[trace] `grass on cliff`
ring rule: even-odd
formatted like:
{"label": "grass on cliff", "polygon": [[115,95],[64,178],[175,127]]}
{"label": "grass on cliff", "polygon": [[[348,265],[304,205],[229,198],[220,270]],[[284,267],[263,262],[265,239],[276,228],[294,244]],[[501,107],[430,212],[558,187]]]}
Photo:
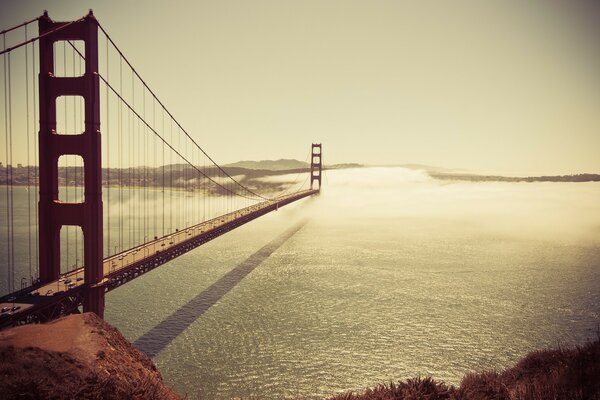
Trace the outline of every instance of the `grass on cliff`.
{"label": "grass on cliff", "polygon": [[600,400],[600,335],[595,341],[570,349],[559,348],[557,349],[531,352],[515,366],[502,372],[488,371],[464,375],[459,388],[448,386],[429,377],[410,379],[404,382],[383,384],[362,393],[348,393],[337,395],[329,400],[478,400]]}
{"label": "grass on cliff", "polygon": [[116,377],[111,375],[103,376],[90,372],[89,368],[68,353],[49,352],[33,347],[18,349],[12,346],[0,348],[0,395],[1,399],[21,399],[25,400],[44,399],[98,399],[109,400],[132,399],[143,399],[156,400],[163,399],[161,391],[156,382],[147,377],[129,380],[125,385]]}
{"label": "grass on cliff", "polygon": [[47,324],[33,325],[13,329],[28,329],[29,334],[18,330],[12,335],[28,335],[31,343],[44,344],[39,335],[63,335],[69,351],[57,351],[48,343],[39,347],[19,347],[12,345],[10,335],[6,342],[0,341],[0,400],[68,399],[87,400],[119,400],[123,399],[142,400],[178,400],[179,396],[163,384],[162,377],[151,360],[131,345],[116,328],[111,326],[91,312],[80,315],[70,315]]}

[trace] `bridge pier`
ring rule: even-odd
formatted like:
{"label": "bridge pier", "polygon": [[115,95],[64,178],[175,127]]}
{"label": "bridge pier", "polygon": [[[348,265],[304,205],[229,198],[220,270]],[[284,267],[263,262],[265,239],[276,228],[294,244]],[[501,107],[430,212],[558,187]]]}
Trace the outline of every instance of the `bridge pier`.
{"label": "bridge pier", "polygon": [[105,301],[105,289],[103,283],[93,285],[89,285],[87,289],[84,301],[84,312],[93,312],[102,318],[104,317]]}
{"label": "bridge pier", "polygon": [[[40,57],[39,92],[40,125],[39,140],[39,229],[40,279],[42,283],[58,280],[60,273],[60,229],[66,225],[81,226],[84,239],[84,276],[87,293],[83,311],[92,311],[102,317],[104,309],[103,270],[103,223],[99,80],[98,73],[98,23],[91,12],[81,20],[73,22],[53,22],[46,13],[39,19],[39,30],[40,38],[39,51]],[[84,161],[84,203],[68,203],[59,201],[58,159],[64,155],[79,155]],[[85,48],[85,72],[81,77],[56,77],[54,69],[54,44],[59,41],[83,40]],[[57,131],[56,101],[59,96],[80,96],[84,99],[85,119],[85,129],[83,133],[69,134]]]}

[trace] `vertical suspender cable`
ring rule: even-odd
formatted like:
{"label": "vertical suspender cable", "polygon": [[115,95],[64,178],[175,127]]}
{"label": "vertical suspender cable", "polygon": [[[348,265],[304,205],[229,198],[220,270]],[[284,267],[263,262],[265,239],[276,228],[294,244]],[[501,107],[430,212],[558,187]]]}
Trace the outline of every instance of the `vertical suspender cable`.
{"label": "vertical suspender cable", "polygon": [[[69,202],[69,179],[68,179],[69,161],[70,155],[64,155],[65,165],[65,188],[66,202]],[[70,240],[69,235],[70,231],[69,226],[65,226],[66,234],[66,267],[68,270],[69,260],[69,250]],[[67,135],[68,131],[67,106],[67,101],[64,97],[64,111],[63,115],[64,119],[64,123],[63,126],[66,132],[60,132]],[[66,76],[66,41],[63,41],[63,76]],[[61,274],[63,265],[61,256]]]}
{"label": "vertical suspender cable", "polygon": [[[157,168],[158,170],[157,164],[156,141],[156,137],[153,137],[153,167],[152,172],[153,170],[152,178],[153,176],[154,198],[153,207],[151,207],[151,211],[154,216],[153,235],[158,237],[157,220],[157,211],[156,213],[157,205]],[[155,102],[153,99],[153,125],[156,130],[155,111]]]}
{"label": "vertical suspender cable", "polygon": [[38,180],[39,172],[39,165],[37,145],[37,141],[35,137],[36,130],[35,129],[37,121],[37,115],[36,108],[37,104],[36,91],[35,56],[35,41],[32,44],[32,73],[33,95],[33,105],[34,147],[34,157],[35,161],[34,172],[34,180],[36,201],[34,206],[35,214],[35,220],[36,232],[35,237],[36,243],[35,248],[36,262],[35,260],[36,268],[36,281],[38,276],[39,266],[39,241],[38,218],[38,213],[37,200],[39,192],[39,178]]}
{"label": "vertical suspender cable", "polygon": [[[133,197],[132,188],[133,184],[132,171],[132,166],[133,162],[132,151],[133,136],[134,130],[134,123],[132,119],[132,113],[129,109],[128,118],[129,137],[128,144],[128,153],[129,157],[128,168],[128,176],[129,194],[128,201],[129,205],[128,226],[128,243],[127,248],[132,247],[133,222],[134,218],[133,209]],[[132,83],[131,95],[132,97],[132,102],[134,105],[134,88]],[[132,80],[133,78],[133,72],[132,74]]]}
{"label": "vertical suspender cable", "polygon": [[[181,157],[180,163],[181,161],[181,185],[179,194],[179,209],[178,218],[176,224],[177,225],[176,230],[182,226],[181,223],[182,218],[185,213],[184,208],[184,201],[185,201],[184,197],[186,180],[185,179],[186,168],[183,162],[183,157],[179,156]],[[177,149],[181,152],[181,133],[178,127],[177,132],[178,145]]]}
{"label": "vertical suspender cable", "polygon": [[14,202],[13,173],[14,167],[12,149],[13,149],[12,128],[12,88],[10,52],[7,57],[8,65],[8,121],[9,149],[9,161],[6,162],[10,165],[9,170],[10,206],[10,217],[9,221],[10,227],[10,234],[11,236],[9,240],[10,246],[10,255],[9,259],[10,263],[10,271],[11,279],[9,283],[10,284],[11,292],[15,290],[14,283],[15,276],[14,263],[14,208],[13,206]]}
{"label": "vertical suspender cable", "polygon": [[[172,160],[173,152],[169,150],[170,176],[170,183],[169,185],[170,189],[169,216],[170,220],[169,225],[169,232],[173,232],[173,212],[174,208],[173,199],[173,192],[174,188],[173,183],[173,165]],[[170,142],[172,142],[172,135],[173,121],[171,118],[170,123]]]}
{"label": "vertical suspender cable", "polygon": [[[79,182],[78,177],[79,161],[76,157],[74,164],[75,169],[74,170],[75,179],[74,177],[74,196],[76,201],[83,201],[79,196],[78,190]],[[77,113],[78,109],[77,104],[77,98],[73,95],[73,126],[74,128],[73,133],[77,133]],[[79,230],[78,227],[75,231],[75,268],[77,267],[78,259],[78,244]],[[75,49],[70,41],[72,52],[72,73],[75,77],[75,55],[76,57]]]}
{"label": "vertical suspender cable", "polygon": [[[147,233],[147,189],[146,185],[147,173],[147,163],[146,132],[146,127],[144,126],[143,134],[141,134],[142,149],[143,155],[143,192],[143,232],[145,236]],[[145,89],[146,88],[142,87],[142,101],[143,119],[146,120],[145,94]]]}
{"label": "vertical suspender cable", "polygon": [[[135,243],[136,247],[141,241],[139,237],[143,235],[143,230],[145,227],[145,216],[142,214],[144,210],[145,202],[145,195],[143,179],[145,171],[142,170],[142,156],[144,155],[139,153],[141,148],[143,154],[143,136],[142,132],[141,119],[136,117],[137,125],[137,131],[136,137],[137,145],[134,147],[139,150],[134,152],[137,156],[137,173],[139,178],[138,183],[138,192],[140,199],[138,203],[137,217],[138,215],[137,226]],[[142,181],[142,185],[140,187],[139,182]]]}
{"label": "vertical suspender cable", "polygon": [[[197,204],[197,209],[196,213],[197,217],[196,219],[196,223],[201,222],[201,216],[202,218],[201,210],[203,199],[204,198],[202,190],[202,184],[200,180],[202,179],[202,183],[203,181],[203,177],[199,172],[197,182],[198,199]],[[200,168],[201,166],[201,155],[199,151],[197,151],[197,156],[198,158],[196,162],[197,163],[197,167]]]}
{"label": "vertical suspender cable", "polygon": [[139,236],[143,227],[141,219],[143,218],[142,214],[143,208],[143,194],[142,185],[140,185],[143,176],[141,156],[139,153],[139,149],[140,149],[142,145],[141,140],[141,126],[139,117],[136,117],[136,128],[134,152],[134,161],[137,155],[137,163],[135,169],[134,169],[137,176],[137,192],[139,199],[136,203],[137,205],[136,218],[137,228],[135,231],[134,246],[139,244]]}
{"label": "vertical suspender cable", "polygon": [[[81,244],[79,241],[79,235],[82,230],[78,228],[75,233],[75,268],[79,271],[78,265],[83,265],[83,245],[84,237],[81,238]],[[78,168],[81,172],[81,180],[79,180],[77,169],[76,172],[76,185],[79,189],[77,196],[80,202],[85,202],[84,177],[85,179],[84,165],[83,160]],[[85,113],[83,101],[78,101],[78,111],[76,114],[77,118],[75,126],[84,127],[80,130],[85,132]],[[82,63],[84,60],[79,52],[77,52],[80,57],[78,57],[77,72],[77,76],[82,76],[83,72]],[[77,272],[75,277],[79,279],[79,272]],[[80,259],[80,244],[81,246],[81,260]],[[76,50],[74,46],[72,46],[75,53]]]}
{"label": "vertical suspender cable", "polygon": [[[130,162],[130,193],[131,193],[129,201],[131,210],[130,219],[132,227],[130,229],[131,236],[129,245],[128,247],[130,248],[134,246],[135,236],[136,218],[135,209],[135,202],[133,198],[134,192],[131,188],[133,188],[135,180],[133,176],[134,172],[134,151],[135,129],[135,117],[132,113],[131,117],[132,127],[131,125],[130,139],[131,137],[129,151],[131,155]],[[133,70],[131,75],[132,83],[132,102],[134,108],[135,106],[135,91]]]}
{"label": "vertical suspender cable", "polygon": [[[182,198],[183,209],[184,211],[182,215],[182,220],[180,224],[180,229],[186,225],[186,221],[185,220],[188,214],[188,205],[189,201],[187,200],[189,191],[189,171],[188,167],[184,163],[184,195]],[[180,151],[183,151],[183,148],[180,148]],[[185,139],[184,141],[184,149],[185,147]],[[181,136],[181,133],[178,134]]]}
{"label": "vertical suspender cable", "polygon": [[[122,128],[123,118],[123,107],[122,103],[119,104],[118,113],[119,124],[118,129],[118,144],[119,170],[119,251],[123,251],[123,182],[122,176],[123,170],[122,160],[123,148]],[[122,57],[119,60],[119,88],[121,95],[123,94],[122,81]]]}
{"label": "vertical suspender cable", "polygon": [[[111,215],[110,208],[111,204],[110,189],[111,184],[110,177],[110,120],[109,97],[109,89],[106,85],[106,125],[105,132],[107,144],[106,153],[106,169],[107,201],[107,246],[106,255],[109,256],[111,247]],[[109,79],[110,72],[109,57],[109,42],[107,37],[106,40],[106,78]]]}
{"label": "vertical suspender cable", "polygon": [[[165,206],[165,145],[163,141],[162,146],[162,232],[161,236],[165,236],[165,212],[164,214]],[[165,131],[164,118],[164,108],[162,111],[162,130],[163,136]]]}
{"label": "vertical suspender cable", "polygon": [[[30,131],[29,100],[29,61],[27,49],[25,47],[25,68],[26,74],[25,81],[26,91],[25,89],[26,97],[26,130],[27,144],[26,142],[27,150],[27,198],[28,220],[28,260],[30,283],[33,284],[32,263],[32,240],[31,217],[31,171],[30,148]],[[25,41],[28,41],[27,28],[26,24],[24,28],[25,36]]]}
{"label": "vertical suspender cable", "polygon": [[[179,192],[179,212],[177,216],[177,221],[176,223],[178,227],[181,226],[181,216],[183,208],[183,197],[181,193],[183,189],[184,184]],[[181,132],[179,132],[179,126],[177,129],[177,150],[181,151]],[[181,179],[183,179],[183,183],[185,184],[185,166],[183,166],[181,170]]]}
{"label": "vertical suspender cable", "polygon": [[203,164],[203,172],[204,174],[203,179],[203,184],[202,182],[203,188],[203,222],[206,221],[206,202],[207,198],[206,187],[206,179],[207,181],[206,174],[206,158],[201,155]]}
{"label": "vertical suspender cable", "polygon": [[[6,219],[7,241],[7,279],[8,293],[12,292],[11,284],[12,280],[10,262],[11,264],[11,247],[10,243],[11,239],[10,222],[10,195],[9,190],[10,186],[9,184],[10,174],[9,170],[10,166],[9,159],[9,137],[8,133],[9,129],[8,125],[9,117],[8,106],[9,102],[8,89],[8,68],[10,53],[7,53],[3,59],[4,99],[4,114],[5,136],[5,160],[6,164],[5,168],[6,182]],[[6,35],[3,34],[4,49],[6,49]]]}

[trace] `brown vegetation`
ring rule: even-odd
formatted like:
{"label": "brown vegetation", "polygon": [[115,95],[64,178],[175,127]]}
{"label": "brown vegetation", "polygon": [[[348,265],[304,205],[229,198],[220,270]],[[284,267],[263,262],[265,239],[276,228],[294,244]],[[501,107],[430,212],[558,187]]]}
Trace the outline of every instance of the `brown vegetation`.
{"label": "brown vegetation", "polygon": [[462,380],[459,388],[448,386],[429,377],[410,379],[405,382],[383,384],[359,394],[347,393],[336,396],[330,400],[600,400],[600,338],[595,341],[572,349],[559,349],[531,352],[515,366],[502,372],[490,371],[467,374]]}
{"label": "brown vegetation", "polygon": [[34,325],[19,327],[0,332],[0,391],[2,399],[179,399],[179,396],[163,384],[161,376],[150,359],[130,345],[120,332],[100,319],[95,314],[70,315],[45,325]]}

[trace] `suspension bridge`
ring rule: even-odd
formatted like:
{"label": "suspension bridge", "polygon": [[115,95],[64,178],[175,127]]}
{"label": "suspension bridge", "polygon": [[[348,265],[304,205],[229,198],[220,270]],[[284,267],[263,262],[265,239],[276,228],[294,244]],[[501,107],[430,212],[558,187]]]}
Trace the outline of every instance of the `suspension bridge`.
{"label": "suspension bridge", "polygon": [[322,162],[321,144],[311,144],[310,169],[299,172],[297,178],[278,192],[265,194],[257,182],[235,175],[208,155],[151,89],[90,10],[89,14],[75,21],[55,22],[46,14],[2,31],[3,48],[1,104],[3,138],[0,171],[0,222],[1,235],[0,252],[1,271],[6,274],[0,287],[0,327],[49,321],[62,315],[82,311],[104,315],[106,293],[183,254],[246,223],[288,204],[320,193]]}

